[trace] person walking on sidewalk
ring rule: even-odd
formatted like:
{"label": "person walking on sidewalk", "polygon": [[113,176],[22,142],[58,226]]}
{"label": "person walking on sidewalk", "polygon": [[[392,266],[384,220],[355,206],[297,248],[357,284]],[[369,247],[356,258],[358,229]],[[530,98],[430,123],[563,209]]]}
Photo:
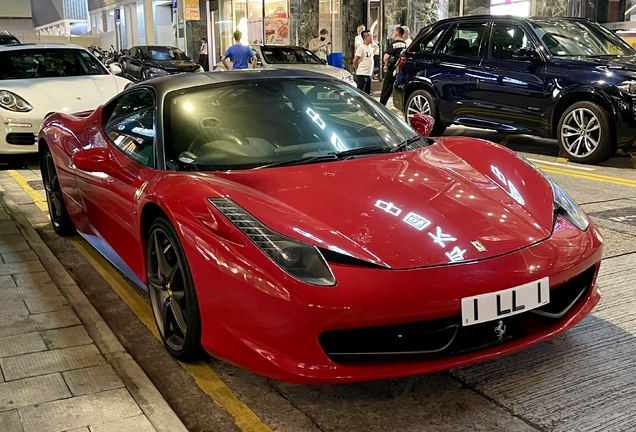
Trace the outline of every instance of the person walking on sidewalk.
{"label": "person walking on sidewalk", "polygon": [[372,45],[373,41],[371,31],[365,30],[360,33],[364,43],[358,47],[353,61],[353,65],[356,71],[355,80],[358,88],[368,94],[371,94],[371,82],[373,70],[373,50]]}
{"label": "person walking on sidewalk", "polygon": [[395,82],[395,70],[396,64],[402,52],[407,46],[403,39],[405,33],[403,27],[397,27],[394,31],[392,37],[393,40],[388,43],[383,57],[383,69],[384,73],[383,78],[384,79],[380,98],[380,104],[386,105],[393,92],[393,86]]}
{"label": "person walking on sidewalk", "polygon": [[365,30],[366,29],[364,25],[361,25],[357,27],[357,34],[354,39],[354,57],[357,50],[363,43],[362,37],[361,36],[361,32]]}
{"label": "person walking on sidewalk", "polygon": [[252,49],[248,46],[242,45],[240,41],[243,33],[238,30],[233,33],[235,44],[229,47],[221,59],[221,61],[226,69],[230,70],[227,61],[228,57],[233,63],[232,70],[247,69],[250,62],[252,63],[252,67],[256,69],[256,57]]}
{"label": "person walking on sidewalk", "polygon": [[403,38],[406,44],[407,48],[409,47],[412,42],[412,40],[409,35],[410,33],[410,31],[408,27],[406,26],[401,26],[404,30],[404,36]]}
{"label": "person walking on sidewalk", "polygon": [[320,32],[319,37],[311,39],[309,43],[309,50],[313,52],[318,57],[326,62],[329,54],[329,50],[331,42],[327,42],[326,40],[328,33],[328,29],[322,29]]}

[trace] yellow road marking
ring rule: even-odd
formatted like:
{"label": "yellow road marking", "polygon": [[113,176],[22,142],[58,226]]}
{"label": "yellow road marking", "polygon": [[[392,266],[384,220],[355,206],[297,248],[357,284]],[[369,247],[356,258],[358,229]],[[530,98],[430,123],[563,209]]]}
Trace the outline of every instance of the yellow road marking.
{"label": "yellow road marking", "polygon": [[30,186],[24,177],[19,173],[15,170],[8,170],[8,172],[11,176],[30,196],[33,200],[34,204],[38,207],[43,211],[48,211],[48,208],[46,200],[42,198],[41,194]]}
{"label": "yellow road marking", "polygon": [[563,163],[567,163],[568,161],[568,159],[564,157],[559,156],[559,157],[556,158],[556,162]]}
{"label": "yellow road marking", "polygon": [[541,170],[547,173],[559,174],[568,176],[578,178],[607,183],[636,188],[636,180],[632,180],[628,179],[586,172],[582,172],[569,169],[561,168],[540,164],[536,164]]}
{"label": "yellow road marking", "polygon": [[516,137],[517,136],[510,134],[512,135],[507,135],[507,136],[503,138],[499,144],[503,146],[507,146],[510,141]]}
{"label": "yellow road marking", "polygon": [[[234,419],[240,430],[246,432],[272,432],[271,428],[265,424],[261,420],[247,405],[240,401],[232,391],[205,362],[201,362],[188,364],[179,362],[182,367],[194,378],[196,384],[219,406],[225,409]],[[129,285],[115,269],[92,247],[80,237],[76,236],[68,239],[76,248],[100,274],[120,297],[159,340],[160,338],[150,305],[134,290]]]}

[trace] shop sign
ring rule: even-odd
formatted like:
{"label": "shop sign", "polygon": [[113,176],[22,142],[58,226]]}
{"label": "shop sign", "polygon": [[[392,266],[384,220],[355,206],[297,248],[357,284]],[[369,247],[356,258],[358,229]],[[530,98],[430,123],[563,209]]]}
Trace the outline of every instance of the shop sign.
{"label": "shop sign", "polygon": [[289,18],[277,17],[265,17],[265,34],[266,44],[280,44],[287,45],[290,43],[290,39],[288,23]]}
{"label": "shop sign", "polygon": [[199,5],[199,0],[185,0],[185,19],[188,20],[200,20]]}

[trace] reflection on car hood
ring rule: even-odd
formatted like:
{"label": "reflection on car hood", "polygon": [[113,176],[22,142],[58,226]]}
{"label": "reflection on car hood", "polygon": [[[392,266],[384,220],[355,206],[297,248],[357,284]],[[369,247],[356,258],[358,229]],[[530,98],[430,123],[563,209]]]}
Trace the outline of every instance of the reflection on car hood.
{"label": "reflection on car hood", "polygon": [[177,71],[175,70],[191,71],[194,67],[195,69],[199,66],[191,60],[168,60],[162,61],[154,60],[148,63],[148,66],[153,66],[164,69],[167,71]]}
{"label": "reflection on car hood", "polygon": [[11,91],[22,97],[34,107],[49,111],[57,111],[69,113],[86,110],[93,110],[99,105],[104,103],[121,91],[129,81],[123,78],[110,75],[94,75],[70,77],[11,80],[3,81],[3,88]]}
{"label": "reflection on car hood", "polygon": [[610,69],[621,69],[636,72],[636,56],[602,56],[580,57],[573,56],[571,57],[563,57],[558,59],[563,62],[572,63],[572,66],[579,67],[584,67],[597,66],[606,67]]}
{"label": "reflection on car hood", "polygon": [[489,163],[478,169],[468,164],[440,143],[419,150],[328,163],[289,167],[219,173],[208,176],[211,182],[223,181],[222,191],[268,226],[285,235],[319,247],[350,255],[363,260],[396,269],[441,265],[457,262],[483,259],[511,252],[550,237],[552,226],[552,193],[548,184],[532,168],[518,160],[511,152],[494,148],[478,150]]}

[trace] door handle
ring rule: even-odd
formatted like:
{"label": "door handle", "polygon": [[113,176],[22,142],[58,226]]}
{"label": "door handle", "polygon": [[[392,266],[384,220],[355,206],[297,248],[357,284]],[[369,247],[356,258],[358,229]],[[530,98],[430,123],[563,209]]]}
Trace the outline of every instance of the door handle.
{"label": "door handle", "polygon": [[436,65],[441,63],[441,60],[438,58],[433,58],[435,59],[431,59],[423,60],[423,63],[428,64],[434,64]]}
{"label": "door handle", "polygon": [[482,65],[482,69],[486,71],[493,71],[498,69],[497,67],[493,66],[484,65],[483,67]]}

